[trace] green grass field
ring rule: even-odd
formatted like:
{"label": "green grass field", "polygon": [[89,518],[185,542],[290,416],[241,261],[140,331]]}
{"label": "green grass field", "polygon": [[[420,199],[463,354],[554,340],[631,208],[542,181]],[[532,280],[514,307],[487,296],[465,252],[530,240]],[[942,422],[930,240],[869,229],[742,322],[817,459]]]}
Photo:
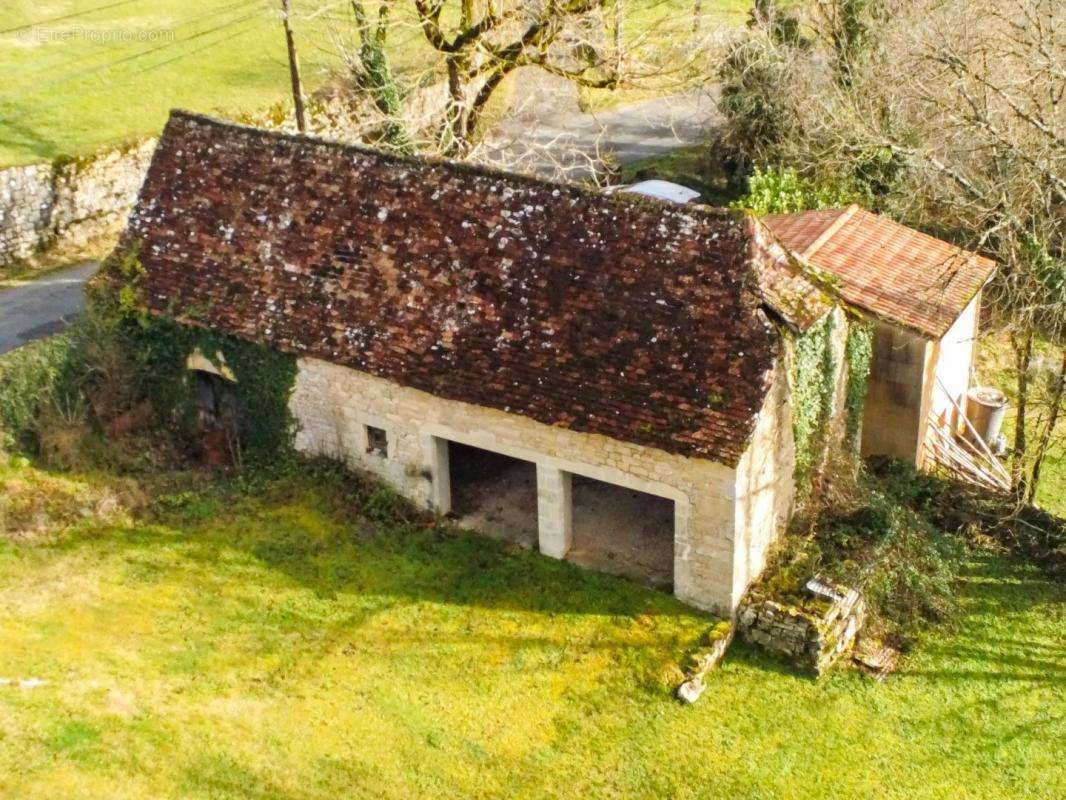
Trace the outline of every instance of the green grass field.
{"label": "green grass field", "polygon": [[[290,97],[287,59],[277,0],[6,0],[0,8],[0,166],[49,160],[59,156],[77,156],[157,132],[172,107],[225,115],[265,109]],[[338,65],[334,37],[351,34],[348,4],[339,0],[292,0],[297,41],[306,84],[312,90],[321,85]],[[634,0],[629,30],[634,37],[645,35],[666,36],[690,26],[692,0]],[[395,17],[404,24],[389,37],[393,63],[401,70],[425,65],[428,53],[421,33],[401,11]],[[702,4],[710,22],[739,22],[749,0],[713,0]]]}
{"label": "green grass field", "polygon": [[[1058,798],[1066,794],[1066,660],[1062,590],[1033,568],[991,556],[973,556],[959,589],[966,614],[958,630],[929,636],[885,685],[844,672],[817,683],[737,643],[696,706],[682,707],[671,695],[679,663],[710,621],[662,594],[470,535],[366,520],[338,484],[302,476],[243,491],[232,488],[165,496],[153,522],[86,521],[61,534],[18,543],[0,537],[0,678],[38,678],[48,682],[33,689],[0,684],[0,796],[15,798],[266,798],[412,797],[975,798]],[[21,490],[52,480],[47,496],[78,495],[95,482],[50,477],[22,465],[0,468],[2,488]]]}
{"label": "green grass field", "polygon": [[[78,155],[158,131],[171,107],[186,107],[206,112],[235,112],[262,109],[286,97],[288,78],[285,44],[276,3],[263,0],[139,0],[105,3],[95,0],[14,1],[0,8],[0,30],[46,22],[0,35],[0,165],[46,160],[63,155]],[[313,20],[296,20],[301,36],[303,67],[310,85],[319,83],[334,59],[327,51],[329,19],[323,15]],[[335,3],[325,0],[295,0],[300,18]]]}

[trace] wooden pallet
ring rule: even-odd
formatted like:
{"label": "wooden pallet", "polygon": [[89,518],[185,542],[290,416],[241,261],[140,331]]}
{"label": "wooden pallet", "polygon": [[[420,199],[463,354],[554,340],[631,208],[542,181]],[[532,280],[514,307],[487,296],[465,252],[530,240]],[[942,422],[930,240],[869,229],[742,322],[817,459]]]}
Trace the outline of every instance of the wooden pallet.
{"label": "wooden pallet", "polygon": [[963,410],[946,389],[942,385],[968,435],[960,435],[931,412],[927,421],[924,447],[925,465],[929,470],[942,472],[954,478],[998,492],[1008,492],[1011,488],[1010,474],[975,429]]}

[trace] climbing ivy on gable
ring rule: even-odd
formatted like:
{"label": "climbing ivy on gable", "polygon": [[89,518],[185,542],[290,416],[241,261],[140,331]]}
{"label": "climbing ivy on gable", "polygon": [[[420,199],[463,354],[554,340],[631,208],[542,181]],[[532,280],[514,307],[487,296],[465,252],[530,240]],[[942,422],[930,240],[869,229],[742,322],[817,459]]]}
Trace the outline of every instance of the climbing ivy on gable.
{"label": "climbing ivy on gable", "polygon": [[845,403],[846,415],[845,428],[846,444],[855,451],[858,447],[858,440],[868,386],[868,381],[872,360],[874,325],[864,320],[850,319],[845,350],[845,359],[848,378]]}
{"label": "climbing ivy on gable", "polygon": [[202,328],[182,324],[167,317],[148,313],[143,295],[144,271],[138,257],[139,245],[135,242],[122,244],[106,261],[87,292],[90,309],[125,343],[142,386],[142,393],[163,416],[175,423],[174,433],[179,436],[192,434],[195,411],[192,382],[186,366],[187,357],[197,349],[212,362],[223,362],[237,379],[232,388],[238,407],[238,434],[244,461],[266,461],[291,448],[296,424],[287,406],[297,372],[295,357],[268,347]]}
{"label": "climbing ivy on gable", "polygon": [[295,423],[287,404],[294,385],[297,370],[295,357],[267,347],[208,330],[184,325],[164,317],[146,317],[131,332],[131,338],[137,347],[144,367],[147,394],[158,408],[173,418],[187,432],[191,430],[194,412],[193,386],[186,364],[187,357],[196,349],[217,366],[227,366],[237,381],[231,386],[238,405],[238,433],[244,459],[250,462],[265,461],[289,450],[293,442]]}

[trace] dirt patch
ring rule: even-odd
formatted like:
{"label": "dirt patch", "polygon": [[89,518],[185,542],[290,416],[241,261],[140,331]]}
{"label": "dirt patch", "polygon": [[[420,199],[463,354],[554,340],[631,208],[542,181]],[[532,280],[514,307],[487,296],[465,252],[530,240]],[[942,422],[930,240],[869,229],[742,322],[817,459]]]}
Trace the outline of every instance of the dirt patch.
{"label": "dirt patch", "polygon": [[[573,525],[574,541],[566,560],[587,568],[623,577],[657,588],[671,589],[673,581],[674,501],[575,475],[572,479]],[[460,525],[530,549],[538,548],[536,467],[532,463],[451,442],[449,455],[452,474],[453,514]]]}
{"label": "dirt patch", "polygon": [[453,442],[449,444],[453,513],[458,524],[529,549],[538,547],[536,469],[532,463]]}

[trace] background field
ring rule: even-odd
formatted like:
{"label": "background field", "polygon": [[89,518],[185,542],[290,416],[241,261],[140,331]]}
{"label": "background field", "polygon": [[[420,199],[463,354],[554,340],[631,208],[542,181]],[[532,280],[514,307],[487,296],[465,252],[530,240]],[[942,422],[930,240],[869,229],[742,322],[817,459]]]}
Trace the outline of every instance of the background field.
{"label": "background field", "polygon": [[[102,147],[157,132],[172,107],[227,114],[263,109],[288,99],[289,83],[285,44],[276,0],[6,0],[0,8],[0,166],[46,160],[65,155],[81,155]],[[348,3],[342,0],[293,0],[294,22],[305,80],[310,90],[320,86],[337,66],[335,37],[351,31]],[[691,26],[692,0],[633,0],[631,32],[686,30]],[[424,66],[427,55],[421,33],[409,25],[394,32],[389,42],[394,61],[401,70]],[[704,0],[708,24],[740,22],[749,0]]]}
{"label": "background field", "polygon": [[[263,486],[160,495],[155,522],[83,523],[64,535],[17,542],[0,538],[0,677],[47,680],[32,690],[0,685],[0,796],[23,798],[91,797],[292,800],[345,797],[812,798],[1061,798],[1066,792],[1066,664],[1062,589],[1034,568],[990,554],[974,553],[958,590],[965,610],[960,629],[928,636],[883,686],[848,672],[817,683],[738,643],[696,706],[682,707],[671,695],[681,662],[711,621],[663,594],[470,535],[380,520],[381,498],[361,506],[328,478],[304,474]],[[0,466],[0,482],[26,498],[36,485],[52,497],[99,491],[101,478],[43,474],[28,466]]]}

